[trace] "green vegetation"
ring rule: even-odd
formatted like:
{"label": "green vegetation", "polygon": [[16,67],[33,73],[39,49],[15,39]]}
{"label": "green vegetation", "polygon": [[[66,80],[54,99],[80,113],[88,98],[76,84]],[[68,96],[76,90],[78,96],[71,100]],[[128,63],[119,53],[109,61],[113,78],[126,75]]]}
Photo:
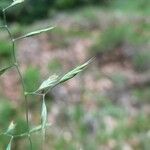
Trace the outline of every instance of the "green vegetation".
{"label": "green vegetation", "polygon": [[[109,27],[101,33],[99,35],[95,41],[94,41],[93,45],[90,50],[91,53],[95,55],[109,55],[110,53],[114,55],[115,55],[116,52],[121,50],[122,49],[122,52],[121,52],[125,57],[129,57],[131,60],[135,69],[136,70],[141,72],[142,71],[149,70],[150,65],[150,54],[148,48],[148,44],[149,34],[148,36],[149,31],[148,24],[146,23],[141,23],[137,24],[125,25],[111,26]],[[130,49],[128,48],[132,49],[129,51],[131,52],[125,53],[126,49]],[[125,50],[123,50],[122,48],[123,46]]]}
{"label": "green vegetation", "polygon": [[15,112],[15,108],[7,101],[9,100],[4,99],[0,99],[1,100],[0,103],[0,117],[1,115],[0,122],[0,128],[4,130],[8,125],[11,120],[15,115],[16,113]]}
{"label": "green vegetation", "polygon": [[140,23],[137,25],[127,25],[129,24],[124,25],[112,26],[108,27],[106,30],[101,33],[93,45],[93,47],[91,48],[93,51],[93,53],[105,53],[110,52],[118,47],[121,47],[122,45],[127,43],[134,46],[138,45],[138,46],[148,42],[148,35],[145,33],[148,32],[147,23]]}
{"label": "green vegetation", "polygon": [[10,122],[11,120],[16,114],[15,108],[7,101],[9,100],[3,99],[1,97],[0,102],[0,117],[1,115],[0,119],[0,147],[3,147],[4,150],[4,144],[5,146],[8,142],[8,138],[6,138],[3,136],[1,134],[5,129],[6,131],[6,128]]}
{"label": "green vegetation", "polygon": [[116,27],[111,27],[107,29],[101,34],[100,35],[95,42],[91,48],[92,53],[96,54],[97,53],[103,54],[104,53],[109,53],[115,49],[115,48],[119,47],[123,43],[125,39],[126,33],[128,30],[128,28],[123,26],[120,26]]}
{"label": "green vegetation", "polygon": [[62,71],[62,65],[60,61],[61,60],[55,59],[48,64],[48,68],[50,72],[56,73],[60,72],[61,69]]}
{"label": "green vegetation", "polygon": [[150,99],[149,101],[150,94],[149,89],[150,91],[150,87],[147,87],[143,89],[135,89],[133,90],[133,94],[136,98],[136,101],[143,103],[149,103]]}
{"label": "green vegetation", "polygon": [[26,88],[27,91],[31,92],[35,90],[38,86],[40,81],[40,73],[38,69],[37,68],[29,67],[26,71],[24,75],[23,76]]}
{"label": "green vegetation", "polygon": [[21,36],[21,35],[23,32],[23,26],[18,23],[16,23],[11,26],[11,31],[14,37],[16,37]]}
{"label": "green vegetation", "polygon": [[[149,14],[149,1],[145,0],[135,0],[133,1],[129,0],[123,1],[125,0],[115,0],[111,1],[107,0],[58,0],[52,1],[46,0],[40,1],[42,0],[26,0],[25,2],[25,6],[23,7],[24,6],[17,7],[17,11],[16,9],[14,14],[14,9],[10,10],[9,13],[9,20],[12,21],[15,19],[16,19],[24,23],[31,22],[36,19],[42,19],[43,17],[46,18],[50,13],[50,16],[54,14],[54,12],[58,12],[60,10],[69,10],[80,7],[84,6],[95,5],[97,6],[98,5],[108,9],[111,9],[124,10],[128,12],[135,12],[135,11],[144,13],[145,14]],[[0,6],[3,7],[5,7],[9,5],[11,2],[11,0],[3,0],[0,2]]]}
{"label": "green vegetation", "polygon": [[71,29],[64,29],[60,27],[54,29],[49,37],[49,40],[54,44],[52,45],[56,48],[57,47],[66,48],[70,46],[70,43],[72,39],[77,38],[83,38],[83,39],[90,35],[86,30],[82,30],[81,32],[81,29],[77,27],[75,27]]}
{"label": "green vegetation", "polygon": [[149,70],[150,68],[150,55],[149,50],[142,50],[138,52],[133,56],[133,61],[134,67],[135,67],[137,71],[142,71]]}
{"label": "green vegetation", "polygon": [[141,12],[145,14],[149,14],[150,10],[149,9],[150,2],[146,0],[135,0],[133,1],[129,0],[123,1],[125,0],[113,0],[115,1],[111,1],[111,3],[110,3],[113,8],[123,10],[127,12],[133,12],[137,11],[138,13]]}
{"label": "green vegetation", "polygon": [[11,45],[11,43],[6,40],[2,40],[4,41],[0,40],[0,57],[2,58],[6,57],[10,57],[11,55],[10,49]]}
{"label": "green vegetation", "polygon": [[[93,0],[58,0],[52,1],[46,0],[40,1],[42,0],[26,0],[25,2],[25,6],[23,7],[17,7],[17,11],[16,9],[14,14],[14,9],[10,10],[9,11],[9,20],[12,21],[14,19],[16,19],[20,21],[24,23],[31,22],[36,19],[42,19],[43,17],[46,18],[50,12],[51,15],[55,11],[67,9],[73,9],[75,7],[80,7],[85,5],[94,4],[102,4],[106,1],[102,0],[97,0],[99,1]],[[11,0],[4,0],[6,1],[1,1],[0,4],[1,7],[5,7],[9,5],[11,2]]]}

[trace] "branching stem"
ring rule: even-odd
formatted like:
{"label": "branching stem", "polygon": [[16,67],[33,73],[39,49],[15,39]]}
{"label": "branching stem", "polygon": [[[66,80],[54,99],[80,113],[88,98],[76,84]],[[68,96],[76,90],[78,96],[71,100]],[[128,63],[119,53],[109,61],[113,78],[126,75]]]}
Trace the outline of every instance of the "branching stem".
{"label": "branching stem", "polygon": [[3,11],[4,26],[4,27],[8,33],[9,36],[12,44],[12,57],[13,61],[12,63],[15,67],[20,79],[23,91],[24,98],[25,102],[25,112],[27,113],[25,113],[28,130],[28,137],[30,145],[31,150],[32,148],[32,141],[30,135],[29,121],[28,110],[28,104],[27,95],[25,94],[26,92],[25,85],[20,69],[17,61],[15,49],[15,41],[10,30],[9,29],[8,25],[7,24],[6,14],[5,9],[3,9],[2,13]]}

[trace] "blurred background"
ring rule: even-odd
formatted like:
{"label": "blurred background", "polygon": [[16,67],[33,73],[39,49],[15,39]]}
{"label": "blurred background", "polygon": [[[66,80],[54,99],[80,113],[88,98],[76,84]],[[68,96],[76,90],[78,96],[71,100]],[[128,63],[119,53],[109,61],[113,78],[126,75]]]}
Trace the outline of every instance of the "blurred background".
{"label": "blurred background", "polygon": [[[83,73],[66,83],[57,87],[47,94],[46,100],[49,114],[47,119],[53,124],[47,131],[45,150],[150,150],[150,40],[150,16],[150,1],[146,0],[26,0],[24,4],[19,5],[7,12],[7,18],[13,36],[17,37],[29,32],[49,26],[57,26],[53,31],[19,41],[16,45],[17,56],[26,86],[27,91],[33,91],[37,89],[42,81],[46,79],[51,75],[56,74],[61,75],[78,65],[82,64],[90,58],[96,56],[94,61]],[[0,77],[0,132],[7,129],[9,123],[13,120],[18,124],[15,133],[25,132],[27,128],[25,120],[25,104],[22,95],[22,91],[17,73],[12,69]],[[7,32],[1,29],[0,34],[0,68],[7,66],[11,63],[11,44]],[[31,126],[35,126],[40,124],[41,103],[41,97],[35,96],[28,96],[29,106],[29,117]],[[29,145],[27,139],[22,138],[14,141],[13,146],[13,150],[27,150]],[[37,150],[41,150],[41,133],[32,134],[33,145],[33,149]],[[4,150],[8,142],[9,138],[0,135],[0,150]],[[1,0],[0,3],[1,8],[8,6],[13,0]],[[1,12],[0,19],[0,25],[3,24]]]}

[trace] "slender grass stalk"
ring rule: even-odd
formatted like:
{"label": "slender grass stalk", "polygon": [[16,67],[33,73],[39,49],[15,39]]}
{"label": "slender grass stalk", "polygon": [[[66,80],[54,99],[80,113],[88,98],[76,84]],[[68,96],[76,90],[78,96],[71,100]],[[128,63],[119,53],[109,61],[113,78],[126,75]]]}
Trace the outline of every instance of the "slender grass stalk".
{"label": "slender grass stalk", "polygon": [[29,123],[28,108],[28,104],[27,95],[24,93],[26,93],[25,84],[23,80],[23,78],[18,64],[16,56],[15,45],[15,41],[11,32],[9,29],[8,25],[7,24],[6,11],[5,13],[6,9],[3,9],[2,13],[3,11],[4,26],[6,30],[7,31],[11,41],[12,45],[12,58],[13,56],[12,60],[13,58],[12,64],[14,65],[20,79],[23,91],[24,98],[25,102],[25,111],[26,111],[25,113],[28,131],[29,135],[28,133],[29,136],[28,137],[30,145],[31,150],[32,148],[32,142],[29,131],[30,130]]}

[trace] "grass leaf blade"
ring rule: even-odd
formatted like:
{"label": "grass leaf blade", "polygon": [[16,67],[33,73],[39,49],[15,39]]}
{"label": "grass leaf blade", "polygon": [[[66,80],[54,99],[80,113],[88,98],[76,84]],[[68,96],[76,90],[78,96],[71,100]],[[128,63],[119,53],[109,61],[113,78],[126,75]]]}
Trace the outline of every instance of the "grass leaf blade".
{"label": "grass leaf blade", "polygon": [[45,133],[46,130],[47,120],[47,109],[45,101],[45,95],[43,95],[42,109],[41,116],[41,124],[43,136],[43,141],[45,138],[46,131]]}
{"label": "grass leaf blade", "polygon": [[51,30],[55,28],[53,27],[50,27],[43,29],[31,32],[24,35],[15,39],[16,40],[24,39],[25,38],[37,35]]}
{"label": "grass leaf blade", "polygon": [[11,148],[13,137],[11,137],[9,144],[7,146],[6,150],[11,150]]}
{"label": "grass leaf blade", "polygon": [[8,69],[12,67],[13,66],[9,66],[9,67],[4,68],[0,70],[0,76],[5,73]]}
{"label": "grass leaf blade", "polygon": [[15,125],[13,121],[12,121],[9,126],[6,132],[6,134],[9,134],[13,132],[16,126],[16,123]]}
{"label": "grass leaf blade", "polygon": [[43,130],[46,126],[47,120],[47,109],[44,97],[43,100],[42,107],[41,118],[42,124],[42,128]]}
{"label": "grass leaf blade", "polygon": [[5,10],[6,10],[16,5],[24,2],[24,0],[14,0],[9,6],[4,9]]}

